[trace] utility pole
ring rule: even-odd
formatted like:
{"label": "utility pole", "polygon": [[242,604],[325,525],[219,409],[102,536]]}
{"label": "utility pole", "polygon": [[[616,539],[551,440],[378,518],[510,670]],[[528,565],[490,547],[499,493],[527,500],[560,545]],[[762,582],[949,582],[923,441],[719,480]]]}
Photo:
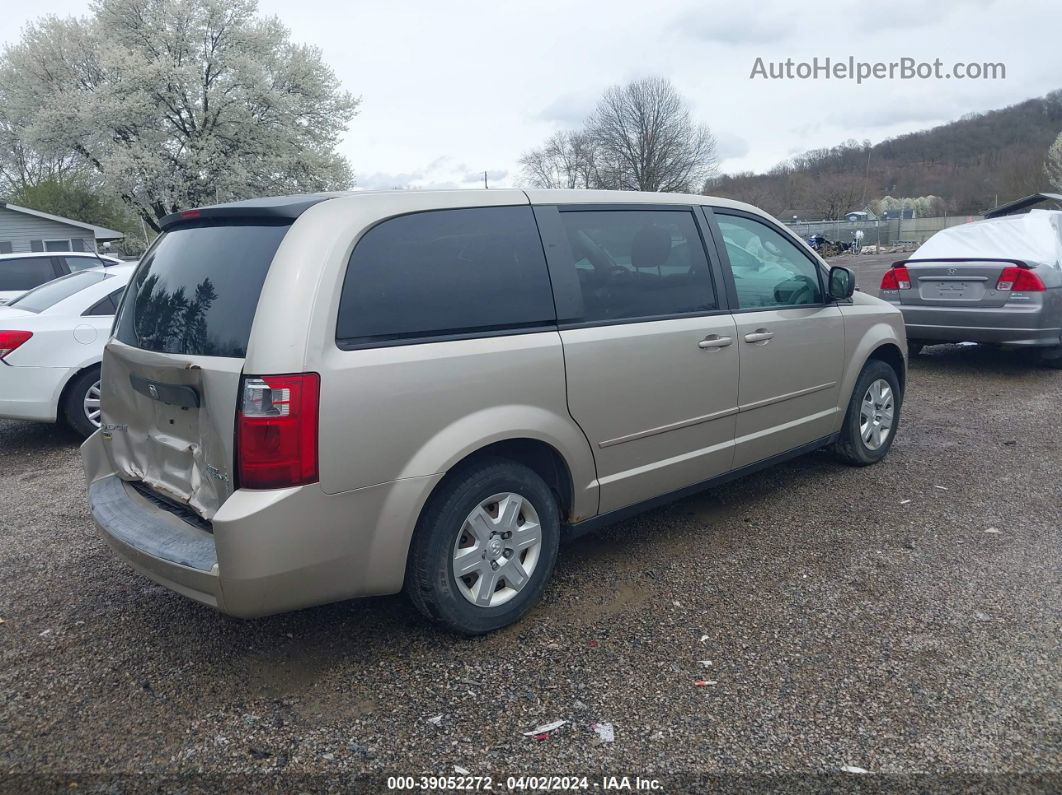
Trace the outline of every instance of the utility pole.
{"label": "utility pole", "polygon": [[488,179],[487,172],[486,169],[483,173],[483,175],[484,189],[488,189]]}

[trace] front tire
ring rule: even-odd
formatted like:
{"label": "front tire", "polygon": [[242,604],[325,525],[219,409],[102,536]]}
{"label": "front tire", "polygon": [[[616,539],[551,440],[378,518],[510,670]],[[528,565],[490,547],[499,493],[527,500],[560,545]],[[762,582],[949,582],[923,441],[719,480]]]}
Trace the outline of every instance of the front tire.
{"label": "front tire", "polygon": [[100,391],[101,369],[98,365],[88,369],[76,375],[65,392],[61,409],[62,417],[66,425],[81,437],[87,437],[100,428],[101,415],[100,410]]}
{"label": "front tire", "polygon": [[520,464],[503,459],[490,459],[451,474],[423,511],[413,538],[407,568],[406,589],[414,605],[429,618],[458,633],[471,636],[487,633],[516,622],[539,600],[552,573],[559,548],[560,525],[558,504],[554,493],[536,472]]}
{"label": "front tire", "polygon": [[886,456],[892,444],[899,426],[902,401],[902,392],[897,374],[888,364],[879,360],[871,360],[864,367],[853,390],[839,438],[833,447],[834,454],[840,461],[853,466],[865,466],[876,463]]}

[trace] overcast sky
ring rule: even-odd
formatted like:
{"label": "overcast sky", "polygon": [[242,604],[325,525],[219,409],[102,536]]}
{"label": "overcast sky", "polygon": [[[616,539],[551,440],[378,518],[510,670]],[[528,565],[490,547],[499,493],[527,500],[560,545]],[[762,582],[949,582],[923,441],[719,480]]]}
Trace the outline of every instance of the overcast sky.
{"label": "overcast sky", "polygon": [[[557,130],[577,126],[607,86],[649,74],[668,76],[717,136],[723,171],[763,170],[799,152],[852,139],[873,141],[938,124],[969,112],[992,109],[1062,88],[1062,4],[1055,0],[964,0],[915,0],[802,2],[714,0],[617,0],[569,2],[558,0],[259,0],[263,12],[278,15],[298,41],[318,46],[347,89],[364,100],[342,146],[362,187],[477,187],[488,170],[492,188],[519,184],[518,156]],[[1007,68],[1005,80],[874,80],[858,85],[853,81],[749,79],[756,59],[805,61],[814,57],[888,62],[906,55],[922,62],[940,58],[948,71],[954,62],[1003,62]],[[0,40],[14,41],[23,23],[40,14],[87,14],[88,0],[0,0],[3,16]]]}

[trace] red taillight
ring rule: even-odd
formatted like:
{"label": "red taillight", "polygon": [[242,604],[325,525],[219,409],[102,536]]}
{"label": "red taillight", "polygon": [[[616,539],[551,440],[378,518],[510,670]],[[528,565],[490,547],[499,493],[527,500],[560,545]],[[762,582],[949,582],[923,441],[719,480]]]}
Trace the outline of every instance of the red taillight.
{"label": "red taillight", "polygon": [[0,331],[0,360],[23,344],[33,336],[32,332],[24,331]]}
{"label": "red taillight", "polygon": [[1001,273],[996,285],[998,291],[1028,292],[1045,291],[1045,285],[1037,275],[1029,269],[1017,267],[1005,267]]}
{"label": "red taillight", "polygon": [[894,265],[884,275],[881,282],[880,289],[885,290],[905,290],[911,288],[911,282],[909,274],[906,268],[902,265]]}
{"label": "red taillight", "polygon": [[197,219],[201,217],[201,213],[198,209],[194,209],[190,210],[181,211],[179,214],[182,219],[189,220]]}
{"label": "red taillight", "polygon": [[237,419],[237,456],[239,487],[250,489],[276,489],[312,483],[318,481],[318,422],[320,379],[316,372],[293,375],[267,376],[246,376],[242,379],[240,404]]}

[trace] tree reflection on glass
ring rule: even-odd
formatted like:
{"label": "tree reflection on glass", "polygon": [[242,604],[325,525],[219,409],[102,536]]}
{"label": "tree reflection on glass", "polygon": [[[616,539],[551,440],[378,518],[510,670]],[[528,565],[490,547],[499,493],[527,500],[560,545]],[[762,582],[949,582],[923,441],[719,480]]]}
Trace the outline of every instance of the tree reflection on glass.
{"label": "tree reflection on glass", "polygon": [[217,346],[208,333],[206,316],[217,297],[217,293],[208,276],[196,285],[193,297],[189,298],[183,286],[171,292],[161,283],[157,275],[152,274],[143,280],[138,289],[134,315],[135,333],[143,348],[166,353],[182,353],[198,355],[215,355]]}

